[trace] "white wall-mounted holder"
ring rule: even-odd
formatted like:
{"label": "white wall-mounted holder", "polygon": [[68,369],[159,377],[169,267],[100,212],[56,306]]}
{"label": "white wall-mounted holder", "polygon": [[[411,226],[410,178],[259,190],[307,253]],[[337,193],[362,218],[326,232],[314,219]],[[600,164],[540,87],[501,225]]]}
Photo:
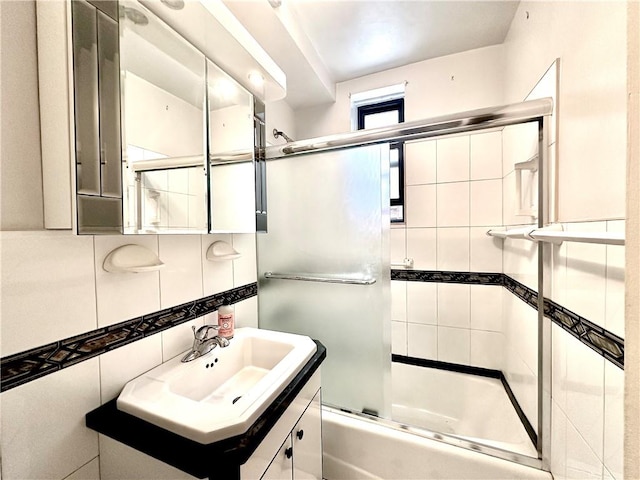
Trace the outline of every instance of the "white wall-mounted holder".
{"label": "white wall-mounted holder", "polygon": [[117,248],[110,252],[105,258],[103,265],[104,270],[111,273],[136,273],[157,271],[165,265],[154,252],[142,246],[133,244],[129,244]]}
{"label": "white wall-mounted holder", "polygon": [[[516,184],[516,197],[517,207],[516,216],[529,216],[537,220],[537,193],[535,186],[537,181],[538,161],[538,154],[525,161],[514,164]],[[524,192],[527,198],[523,198],[523,174],[524,170],[530,172],[528,184]]]}
{"label": "white wall-mounted holder", "polygon": [[404,258],[401,263],[391,263],[391,268],[403,268],[412,269],[414,265],[414,261],[413,258]]}
{"label": "white wall-mounted holder", "polygon": [[233,260],[241,257],[241,253],[237,252],[230,244],[224,241],[218,240],[220,241],[216,241],[210,245],[206,253],[206,258],[211,261],[222,261]]}

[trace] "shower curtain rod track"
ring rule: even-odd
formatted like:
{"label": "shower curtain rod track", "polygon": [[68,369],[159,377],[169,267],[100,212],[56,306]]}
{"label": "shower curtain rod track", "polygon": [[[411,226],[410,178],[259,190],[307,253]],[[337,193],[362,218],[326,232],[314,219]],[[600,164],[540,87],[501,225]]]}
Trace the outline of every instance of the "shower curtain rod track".
{"label": "shower curtain rod track", "polygon": [[552,114],[553,101],[550,97],[507,105],[474,110],[410,122],[403,123],[392,126],[346,133],[293,142],[284,145],[268,147],[265,152],[267,160],[277,159],[294,155],[374,144],[421,139],[445,135],[470,132],[483,129],[494,128],[540,120],[544,117]]}

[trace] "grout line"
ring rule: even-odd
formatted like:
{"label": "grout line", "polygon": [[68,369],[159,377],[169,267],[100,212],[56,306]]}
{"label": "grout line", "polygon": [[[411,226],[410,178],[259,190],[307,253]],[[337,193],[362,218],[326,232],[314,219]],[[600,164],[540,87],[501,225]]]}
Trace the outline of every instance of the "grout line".
{"label": "grout line", "polygon": [[[98,454],[82,465],[75,470],[68,474],[67,476],[63,477],[63,480],[67,479],[68,478],[86,466],[93,461],[97,459],[99,459],[99,454]],[[98,462],[98,469],[99,467],[99,463],[101,462]]]}

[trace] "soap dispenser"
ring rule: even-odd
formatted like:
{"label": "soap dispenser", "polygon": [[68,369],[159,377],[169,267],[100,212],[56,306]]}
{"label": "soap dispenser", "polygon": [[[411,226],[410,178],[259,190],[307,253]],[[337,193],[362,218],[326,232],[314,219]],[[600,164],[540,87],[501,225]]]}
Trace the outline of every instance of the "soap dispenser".
{"label": "soap dispenser", "polygon": [[234,312],[234,307],[230,305],[228,301],[225,301],[223,305],[218,310],[218,327],[219,325],[218,334],[220,336],[229,339],[233,338],[234,334],[235,323]]}

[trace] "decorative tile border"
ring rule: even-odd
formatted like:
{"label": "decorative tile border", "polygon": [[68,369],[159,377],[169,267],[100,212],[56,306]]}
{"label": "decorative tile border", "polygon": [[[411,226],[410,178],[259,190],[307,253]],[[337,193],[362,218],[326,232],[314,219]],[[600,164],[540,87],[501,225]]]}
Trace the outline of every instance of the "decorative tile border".
{"label": "decorative tile border", "polygon": [[417,270],[399,270],[391,269],[391,280],[400,280],[418,282],[449,283],[466,284],[495,285],[503,286],[503,274],[499,273],[482,273],[472,272]]}
{"label": "decorative tile border", "polygon": [[[0,362],[1,372],[1,391],[3,392],[62,369],[215,311],[226,301],[233,304],[257,295],[257,282],[129,320],[2,358]],[[624,339],[569,310],[546,297],[544,303],[544,315],[586,345],[620,368],[624,370]],[[493,285],[502,286],[533,308],[537,309],[538,295],[536,291],[501,273],[490,273],[412,270],[391,270],[391,280],[423,282]]]}
{"label": "decorative tile border", "polygon": [[6,357],[1,359],[1,391],[3,392],[59,370],[118,348],[157,333],[215,311],[226,302],[233,304],[257,295],[257,283],[253,283],[186,303],[72,337]]}
{"label": "decorative tile border", "polygon": [[[624,370],[624,339],[571,311],[550,299],[544,298],[544,315],[593,350],[620,368]],[[427,282],[490,285],[498,285],[502,286],[533,308],[538,310],[538,292],[522,284],[508,275],[501,273],[482,273],[414,270],[391,270],[391,280],[397,280]]]}

